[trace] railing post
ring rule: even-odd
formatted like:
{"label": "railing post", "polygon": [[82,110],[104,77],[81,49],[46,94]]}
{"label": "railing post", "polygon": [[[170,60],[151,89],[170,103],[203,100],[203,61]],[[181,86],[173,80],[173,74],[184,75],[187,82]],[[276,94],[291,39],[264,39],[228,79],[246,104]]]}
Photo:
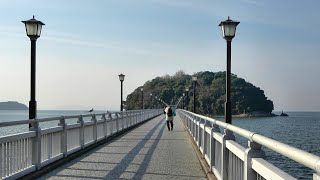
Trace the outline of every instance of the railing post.
{"label": "railing post", "polygon": [[80,135],[79,133],[80,137],[79,136],[80,143],[79,141],[81,149],[85,148],[84,147],[84,124],[83,117],[81,114],[78,119],[77,123],[79,123],[81,127],[80,128]]}
{"label": "railing post", "polygon": [[139,114],[138,109],[136,112],[135,110],[135,114],[134,123],[132,124],[136,124],[138,119],[138,112]]}
{"label": "railing post", "polygon": [[134,123],[136,119],[137,114],[136,110],[131,112],[133,113],[131,115],[132,117],[130,121],[130,126],[134,125]]}
{"label": "railing post", "polygon": [[149,115],[149,110],[145,110],[145,116],[146,114],[145,120],[149,119],[150,117],[149,118],[150,113]]}
{"label": "railing post", "polygon": [[193,120],[191,115],[189,114],[184,114],[184,115],[186,119],[186,125],[188,128],[189,133],[192,135],[192,138],[194,134],[193,133],[193,128],[192,130],[193,125],[192,127]]}
{"label": "railing post", "polygon": [[197,132],[196,134],[197,130],[197,121],[195,116],[191,115],[189,116],[193,118],[191,120],[193,121],[190,121],[191,125],[190,123],[192,130],[192,136],[193,136],[195,141],[198,141],[196,140],[197,136]]}
{"label": "railing post", "polygon": [[141,113],[141,121],[140,122],[144,121],[144,119],[145,113],[144,115],[144,110],[142,110]]}
{"label": "railing post", "polygon": [[141,109],[139,112],[139,117],[137,121],[137,123],[141,122],[143,119],[143,113]]}
{"label": "railing post", "polygon": [[316,173],[313,174],[313,180],[320,180],[320,160],[318,160],[316,164]]}
{"label": "railing post", "polygon": [[196,121],[196,125],[197,129],[196,134],[197,132],[196,137],[197,135],[196,140],[197,144],[200,149],[201,142],[200,144],[200,121],[198,117],[195,117]]}
{"label": "railing post", "polygon": [[112,113],[110,112],[108,112],[108,117],[109,121],[111,124],[112,125],[109,124],[110,129],[109,127],[110,133],[111,136],[113,133],[113,128],[112,130],[113,126],[113,122]]}
{"label": "railing post", "polygon": [[184,118],[185,116],[185,121],[186,127],[187,127],[189,132],[191,132],[191,127],[189,125],[189,121],[191,121],[191,117],[190,114],[185,113],[187,112],[183,112]]}
{"label": "railing post", "polygon": [[124,122],[125,118],[123,110],[121,113],[121,123],[122,121],[121,125],[122,129],[121,130],[125,129],[124,128]]}
{"label": "railing post", "polygon": [[188,114],[189,118],[187,120],[187,126],[192,135],[195,135],[193,134],[192,134],[192,130],[191,126],[194,119],[191,114]]}
{"label": "railing post", "polygon": [[96,115],[94,114],[92,114],[92,119],[90,119],[94,122],[93,129],[93,139],[96,144],[97,142],[97,122]]}
{"label": "railing post", "polygon": [[204,123],[203,136],[203,158],[205,158],[205,156],[208,152],[207,151],[207,146],[208,146],[207,142],[207,138],[208,136],[206,134],[206,127],[210,127],[210,122],[204,119]]}
{"label": "railing post", "polygon": [[127,112],[126,110],[126,118],[127,116],[126,123],[126,128],[130,127],[129,126],[129,125],[131,118],[131,112]]}
{"label": "railing post", "polygon": [[138,117],[137,122],[138,124],[141,120],[142,121],[143,116],[142,118],[143,115],[142,114],[142,110],[140,110],[139,113],[139,119]]}
{"label": "railing post", "polygon": [[235,140],[235,135],[234,137],[233,132],[228,130],[229,129],[224,129],[224,134],[222,138],[222,142],[221,147],[222,147],[221,156],[221,161],[222,159],[221,166],[221,174],[222,180],[228,180],[228,168],[229,152],[227,148],[226,147],[226,140]]}
{"label": "railing post", "polygon": [[244,163],[244,180],[251,180],[256,179],[256,174],[254,170],[252,168],[252,158],[265,158],[265,152],[261,150],[261,145],[255,142],[249,141],[248,142],[248,147],[245,152]]}
{"label": "railing post", "polygon": [[107,123],[106,114],[105,113],[102,115],[103,125],[104,139],[108,138],[107,137]]}
{"label": "railing post", "polygon": [[220,133],[220,130],[218,125],[214,124],[212,124],[211,128],[210,143],[210,162],[209,166],[210,168],[210,172],[212,171],[212,167],[215,166],[215,153],[216,155],[215,148],[215,140],[213,136],[213,133]]}
{"label": "railing post", "polygon": [[139,110],[136,123],[137,125],[139,123],[141,118],[142,118],[142,114],[141,110]]}
{"label": "railing post", "polygon": [[59,121],[59,124],[57,124],[63,128],[61,135],[61,152],[65,158],[67,155],[67,130],[64,116],[63,115]]}
{"label": "railing post", "polygon": [[134,112],[130,111],[128,113],[129,118],[128,119],[128,127],[132,126],[131,125],[132,117],[133,113]]}
{"label": "railing post", "polygon": [[140,122],[142,119],[142,110],[139,110],[138,115],[137,121],[136,124]]}
{"label": "railing post", "polygon": [[115,113],[116,119],[116,132],[120,131],[119,130],[119,117],[118,113]]}
{"label": "railing post", "polygon": [[[35,120],[32,124],[31,128],[28,130],[33,131],[34,131],[36,135],[32,139],[32,164],[35,165],[35,166],[38,171],[41,167],[41,153],[42,155],[41,148],[41,130],[39,126],[39,121],[38,123],[36,119]],[[10,163],[12,163],[11,161]]]}
{"label": "railing post", "polygon": [[191,121],[191,119],[190,115],[189,115],[185,113],[183,113],[183,115],[185,118],[185,124],[188,129],[188,132],[189,130],[190,134],[192,134],[191,131],[192,133],[191,129],[192,128],[187,125],[189,125],[189,121]]}

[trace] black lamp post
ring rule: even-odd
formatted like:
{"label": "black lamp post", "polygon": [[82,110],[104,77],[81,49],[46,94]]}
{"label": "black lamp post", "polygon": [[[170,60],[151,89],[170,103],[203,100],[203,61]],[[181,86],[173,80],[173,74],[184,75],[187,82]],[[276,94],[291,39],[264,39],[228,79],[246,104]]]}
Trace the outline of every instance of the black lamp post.
{"label": "black lamp post", "polygon": [[185,107],[185,93],[183,93],[182,105],[182,109],[186,108]]}
{"label": "black lamp post", "polygon": [[189,98],[189,88],[187,88],[185,89],[186,93],[186,106],[185,104],[186,110],[188,110]]}
{"label": "black lamp post", "polygon": [[123,111],[123,83],[125,76],[125,75],[121,73],[119,76],[118,74],[119,78],[119,79],[121,83],[121,98],[120,111]]}
{"label": "black lamp post", "polygon": [[196,85],[197,77],[195,76],[192,77],[193,85],[193,112],[196,113]]}
{"label": "black lamp post", "polygon": [[153,95],[154,94],[150,93],[150,100],[151,104],[150,107],[153,108]]}
{"label": "black lamp post", "polygon": [[219,26],[221,26],[221,28],[223,36],[227,43],[227,62],[226,81],[226,93],[225,112],[225,122],[231,124],[232,122],[232,113],[230,97],[231,81],[231,43],[233,38],[235,37],[236,29],[237,25],[241,22],[237,22],[232,20],[228,17],[228,19],[227,20],[220,23]]}
{"label": "black lamp post", "polygon": [[[25,24],[26,32],[27,36],[30,38],[31,42],[31,94],[30,92],[31,98],[29,102],[29,119],[35,119],[37,115],[37,111],[36,92],[36,42],[37,38],[39,38],[41,34],[42,26],[45,25],[45,24],[40,21],[36,20],[33,15],[33,18],[29,20],[25,21],[21,21]],[[32,127],[31,123],[30,125],[29,123],[29,128]]]}
{"label": "black lamp post", "polygon": [[144,97],[143,88],[139,89],[141,90],[141,97],[142,109],[144,109]]}
{"label": "black lamp post", "polygon": [[159,97],[155,96],[155,101],[156,99],[155,104],[155,108],[158,108],[158,98]]}

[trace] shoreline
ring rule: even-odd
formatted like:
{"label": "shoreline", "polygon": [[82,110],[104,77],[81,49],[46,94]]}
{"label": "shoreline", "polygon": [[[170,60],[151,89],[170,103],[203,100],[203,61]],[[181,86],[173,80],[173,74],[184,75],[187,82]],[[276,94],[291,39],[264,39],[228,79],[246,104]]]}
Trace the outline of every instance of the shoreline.
{"label": "shoreline", "polygon": [[262,114],[244,114],[234,115],[232,116],[238,118],[242,118],[257,117],[271,117],[280,116],[272,113],[264,113],[266,114],[260,113]]}
{"label": "shoreline", "polygon": [[[245,113],[242,114],[232,115],[232,117],[237,118],[246,118],[255,117],[253,118],[260,117],[273,117],[280,116],[273,113],[265,113],[249,114],[243,114]],[[222,118],[225,116],[221,116],[209,115],[209,117],[218,118]]]}

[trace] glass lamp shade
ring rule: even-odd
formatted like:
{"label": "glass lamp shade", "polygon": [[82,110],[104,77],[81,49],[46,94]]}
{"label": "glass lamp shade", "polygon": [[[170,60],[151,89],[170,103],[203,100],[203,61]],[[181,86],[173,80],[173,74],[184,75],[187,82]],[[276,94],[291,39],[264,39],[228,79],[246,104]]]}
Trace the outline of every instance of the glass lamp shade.
{"label": "glass lamp shade", "polygon": [[36,20],[33,15],[33,18],[31,19],[26,21],[22,21],[25,25],[27,37],[28,35],[30,38],[34,38],[35,39],[39,37],[40,37],[43,24],[44,26],[45,24],[40,21]]}
{"label": "glass lamp shade", "polygon": [[125,75],[121,73],[121,74],[117,76],[119,76],[119,80],[122,81],[124,81]]}
{"label": "glass lamp shade", "polygon": [[189,90],[189,88],[184,89],[188,92]]}
{"label": "glass lamp shade", "polygon": [[193,76],[192,79],[193,81],[197,81],[197,77],[195,76]]}
{"label": "glass lamp shade", "polygon": [[150,93],[150,97],[151,96],[154,94]]}
{"label": "glass lamp shade", "polygon": [[227,20],[220,23],[219,26],[221,26],[222,34],[225,39],[230,40],[235,37],[236,29],[237,25],[241,22],[237,22],[232,20],[228,17],[228,19]]}
{"label": "glass lamp shade", "polygon": [[139,89],[142,91],[143,91],[143,88]]}
{"label": "glass lamp shade", "polygon": [[183,96],[185,96],[185,93],[183,93]]}

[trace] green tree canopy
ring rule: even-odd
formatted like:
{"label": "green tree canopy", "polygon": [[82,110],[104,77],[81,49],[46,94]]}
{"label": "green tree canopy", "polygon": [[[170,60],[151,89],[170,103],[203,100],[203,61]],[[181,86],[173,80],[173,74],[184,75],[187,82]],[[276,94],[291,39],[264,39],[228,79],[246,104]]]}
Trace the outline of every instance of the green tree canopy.
{"label": "green tree canopy", "polygon": [[[141,109],[141,98],[142,94],[139,88],[143,87],[144,91],[145,108],[152,108],[159,106],[159,102],[155,100],[155,95],[169,104],[176,104],[179,99],[185,91],[186,87],[190,89],[189,94],[189,102],[183,101],[188,104],[189,110],[191,110],[193,105],[192,76],[188,75],[182,71],[179,71],[172,76],[168,75],[161,77],[157,77],[151,81],[147,81],[143,86],[139,87],[127,96],[127,110],[137,109]],[[197,76],[196,100],[197,112],[201,114],[222,115],[224,114],[225,91],[225,72],[212,72],[206,71],[195,73],[193,76]],[[237,75],[232,74],[231,79],[231,91],[232,113],[235,114],[240,114],[246,112],[252,112],[256,111],[263,112],[270,112],[274,109],[273,102],[265,96],[264,91],[243,79],[236,76]],[[180,109],[184,103],[180,102]],[[149,96],[151,92],[154,96]]]}

